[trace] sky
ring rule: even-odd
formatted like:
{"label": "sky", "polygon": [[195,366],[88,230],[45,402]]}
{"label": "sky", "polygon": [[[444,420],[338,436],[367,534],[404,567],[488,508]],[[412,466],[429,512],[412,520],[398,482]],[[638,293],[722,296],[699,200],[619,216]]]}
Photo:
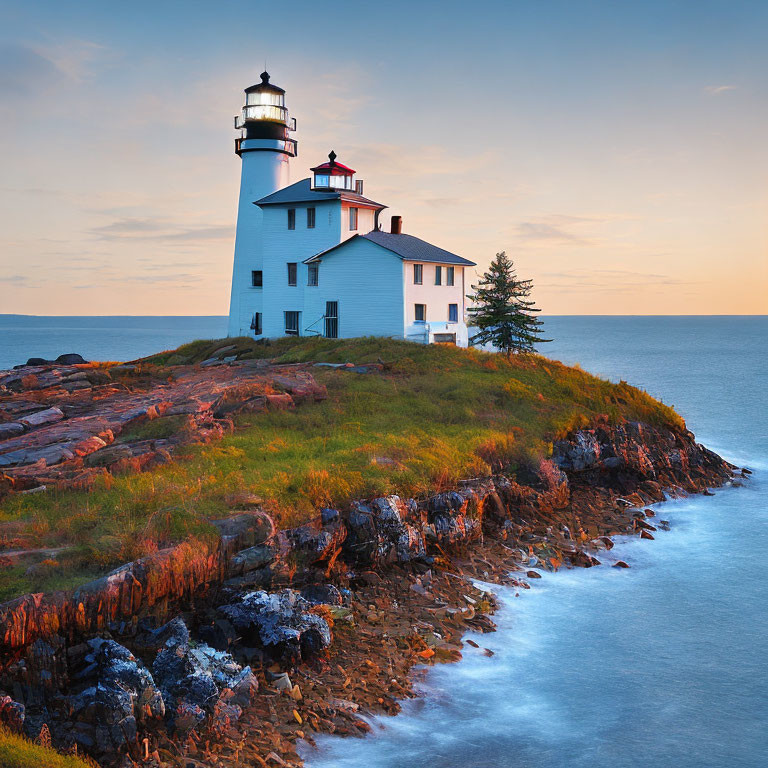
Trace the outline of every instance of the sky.
{"label": "sky", "polygon": [[534,298],[545,314],[766,314],[768,305],[768,0],[644,0],[508,0],[501,2],[277,2],[136,0],[126,3],[0,0],[0,313],[63,315],[202,315],[228,312],[240,163],[233,150],[233,117],[243,105],[243,89],[257,81],[265,63],[298,123],[299,156],[292,161],[292,181],[302,179],[332,149],[365,180],[365,193],[403,216],[403,230],[477,262],[480,273],[502,249],[513,258],[520,276],[534,279]]}

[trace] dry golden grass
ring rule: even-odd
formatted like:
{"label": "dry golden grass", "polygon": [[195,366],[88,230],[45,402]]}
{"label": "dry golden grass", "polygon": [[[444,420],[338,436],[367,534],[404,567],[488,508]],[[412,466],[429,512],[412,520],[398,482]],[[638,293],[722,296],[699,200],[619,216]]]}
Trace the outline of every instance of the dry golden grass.
{"label": "dry golden grass", "polygon": [[[319,507],[344,505],[349,499],[394,493],[416,497],[454,486],[460,480],[500,471],[513,472],[536,464],[550,453],[553,440],[599,419],[616,422],[627,419],[682,428],[682,419],[670,408],[624,382],[614,384],[538,356],[506,358],[479,351],[372,338],[348,340],[290,338],[268,345],[247,340],[233,340],[246,356],[276,358],[282,362],[386,362],[385,372],[364,374],[315,368],[314,375],[328,387],[329,398],[321,404],[239,417],[236,433],[215,444],[186,447],[176,462],[147,473],[107,479],[90,492],[67,492],[10,497],[0,509],[0,520],[24,519],[36,540],[47,546],[69,544],[73,549],[58,558],[61,567],[31,577],[9,568],[2,572],[0,598],[26,590],[68,585],[80,574],[82,578],[194,535],[206,541],[216,533],[208,521],[231,513],[227,498],[244,491],[260,496],[285,527],[306,521]],[[203,359],[223,342],[197,342],[147,360],[143,367],[157,371],[170,360],[192,362]],[[144,428],[148,435],[160,428],[149,422]]]}

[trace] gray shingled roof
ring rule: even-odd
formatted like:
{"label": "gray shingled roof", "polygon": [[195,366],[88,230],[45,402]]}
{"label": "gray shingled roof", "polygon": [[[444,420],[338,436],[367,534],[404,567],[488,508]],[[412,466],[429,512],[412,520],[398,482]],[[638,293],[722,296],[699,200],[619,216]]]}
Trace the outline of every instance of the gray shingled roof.
{"label": "gray shingled roof", "polygon": [[411,235],[401,234],[395,234],[379,231],[373,231],[362,236],[363,237],[395,253],[405,260],[422,262],[436,262],[468,266],[475,266],[475,263]]}
{"label": "gray shingled roof", "polygon": [[350,243],[359,237],[364,238],[394,253],[406,261],[439,263],[466,266],[476,266],[475,263],[411,235],[386,233],[381,231],[373,231],[364,235],[356,235],[349,239],[308,259],[304,263],[314,260]]}
{"label": "gray shingled roof", "polygon": [[310,202],[316,202],[329,201],[341,199],[383,209],[388,207],[371,200],[357,193],[346,190],[318,191],[311,189],[311,178],[306,178],[264,197],[253,204],[260,206]]}

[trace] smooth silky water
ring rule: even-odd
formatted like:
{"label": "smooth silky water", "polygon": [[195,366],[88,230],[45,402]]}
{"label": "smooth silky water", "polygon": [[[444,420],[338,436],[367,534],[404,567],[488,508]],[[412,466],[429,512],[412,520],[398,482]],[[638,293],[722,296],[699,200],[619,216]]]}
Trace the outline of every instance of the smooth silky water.
{"label": "smooth silky water", "polygon": [[[462,662],[430,668],[419,699],[405,703],[401,716],[373,719],[374,733],[365,739],[319,738],[319,750],[308,746],[302,751],[308,768],[454,768],[715,767],[764,768],[768,763],[768,481],[768,318],[699,317],[548,318],[546,331],[557,341],[541,348],[545,354],[614,380],[624,379],[677,407],[701,442],[756,473],[743,487],[718,489],[714,497],[696,496],[655,506],[661,518],[671,520],[671,532],[659,531],[654,542],[621,536],[611,553],[600,553],[603,567],[546,573],[527,590],[495,588],[504,606],[495,616],[498,632],[470,637],[496,654],[490,658],[466,644]],[[629,570],[608,567],[618,558],[629,562]]]}

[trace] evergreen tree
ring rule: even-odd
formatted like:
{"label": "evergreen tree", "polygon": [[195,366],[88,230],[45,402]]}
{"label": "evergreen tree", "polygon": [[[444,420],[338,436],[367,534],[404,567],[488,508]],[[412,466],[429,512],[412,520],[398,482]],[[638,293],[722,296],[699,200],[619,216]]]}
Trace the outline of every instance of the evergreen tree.
{"label": "evergreen tree", "polygon": [[542,323],[535,315],[540,311],[529,298],[533,285],[532,280],[522,280],[518,279],[511,259],[503,252],[497,254],[478,285],[471,285],[474,292],[467,297],[475,304],[467,310],[471,318],[470,323],[479,330],[470,339],[470,343],[490,343],[509,357],[512,352],[521,353],[534,352],[534,344],[551,341],[540,337]]}

